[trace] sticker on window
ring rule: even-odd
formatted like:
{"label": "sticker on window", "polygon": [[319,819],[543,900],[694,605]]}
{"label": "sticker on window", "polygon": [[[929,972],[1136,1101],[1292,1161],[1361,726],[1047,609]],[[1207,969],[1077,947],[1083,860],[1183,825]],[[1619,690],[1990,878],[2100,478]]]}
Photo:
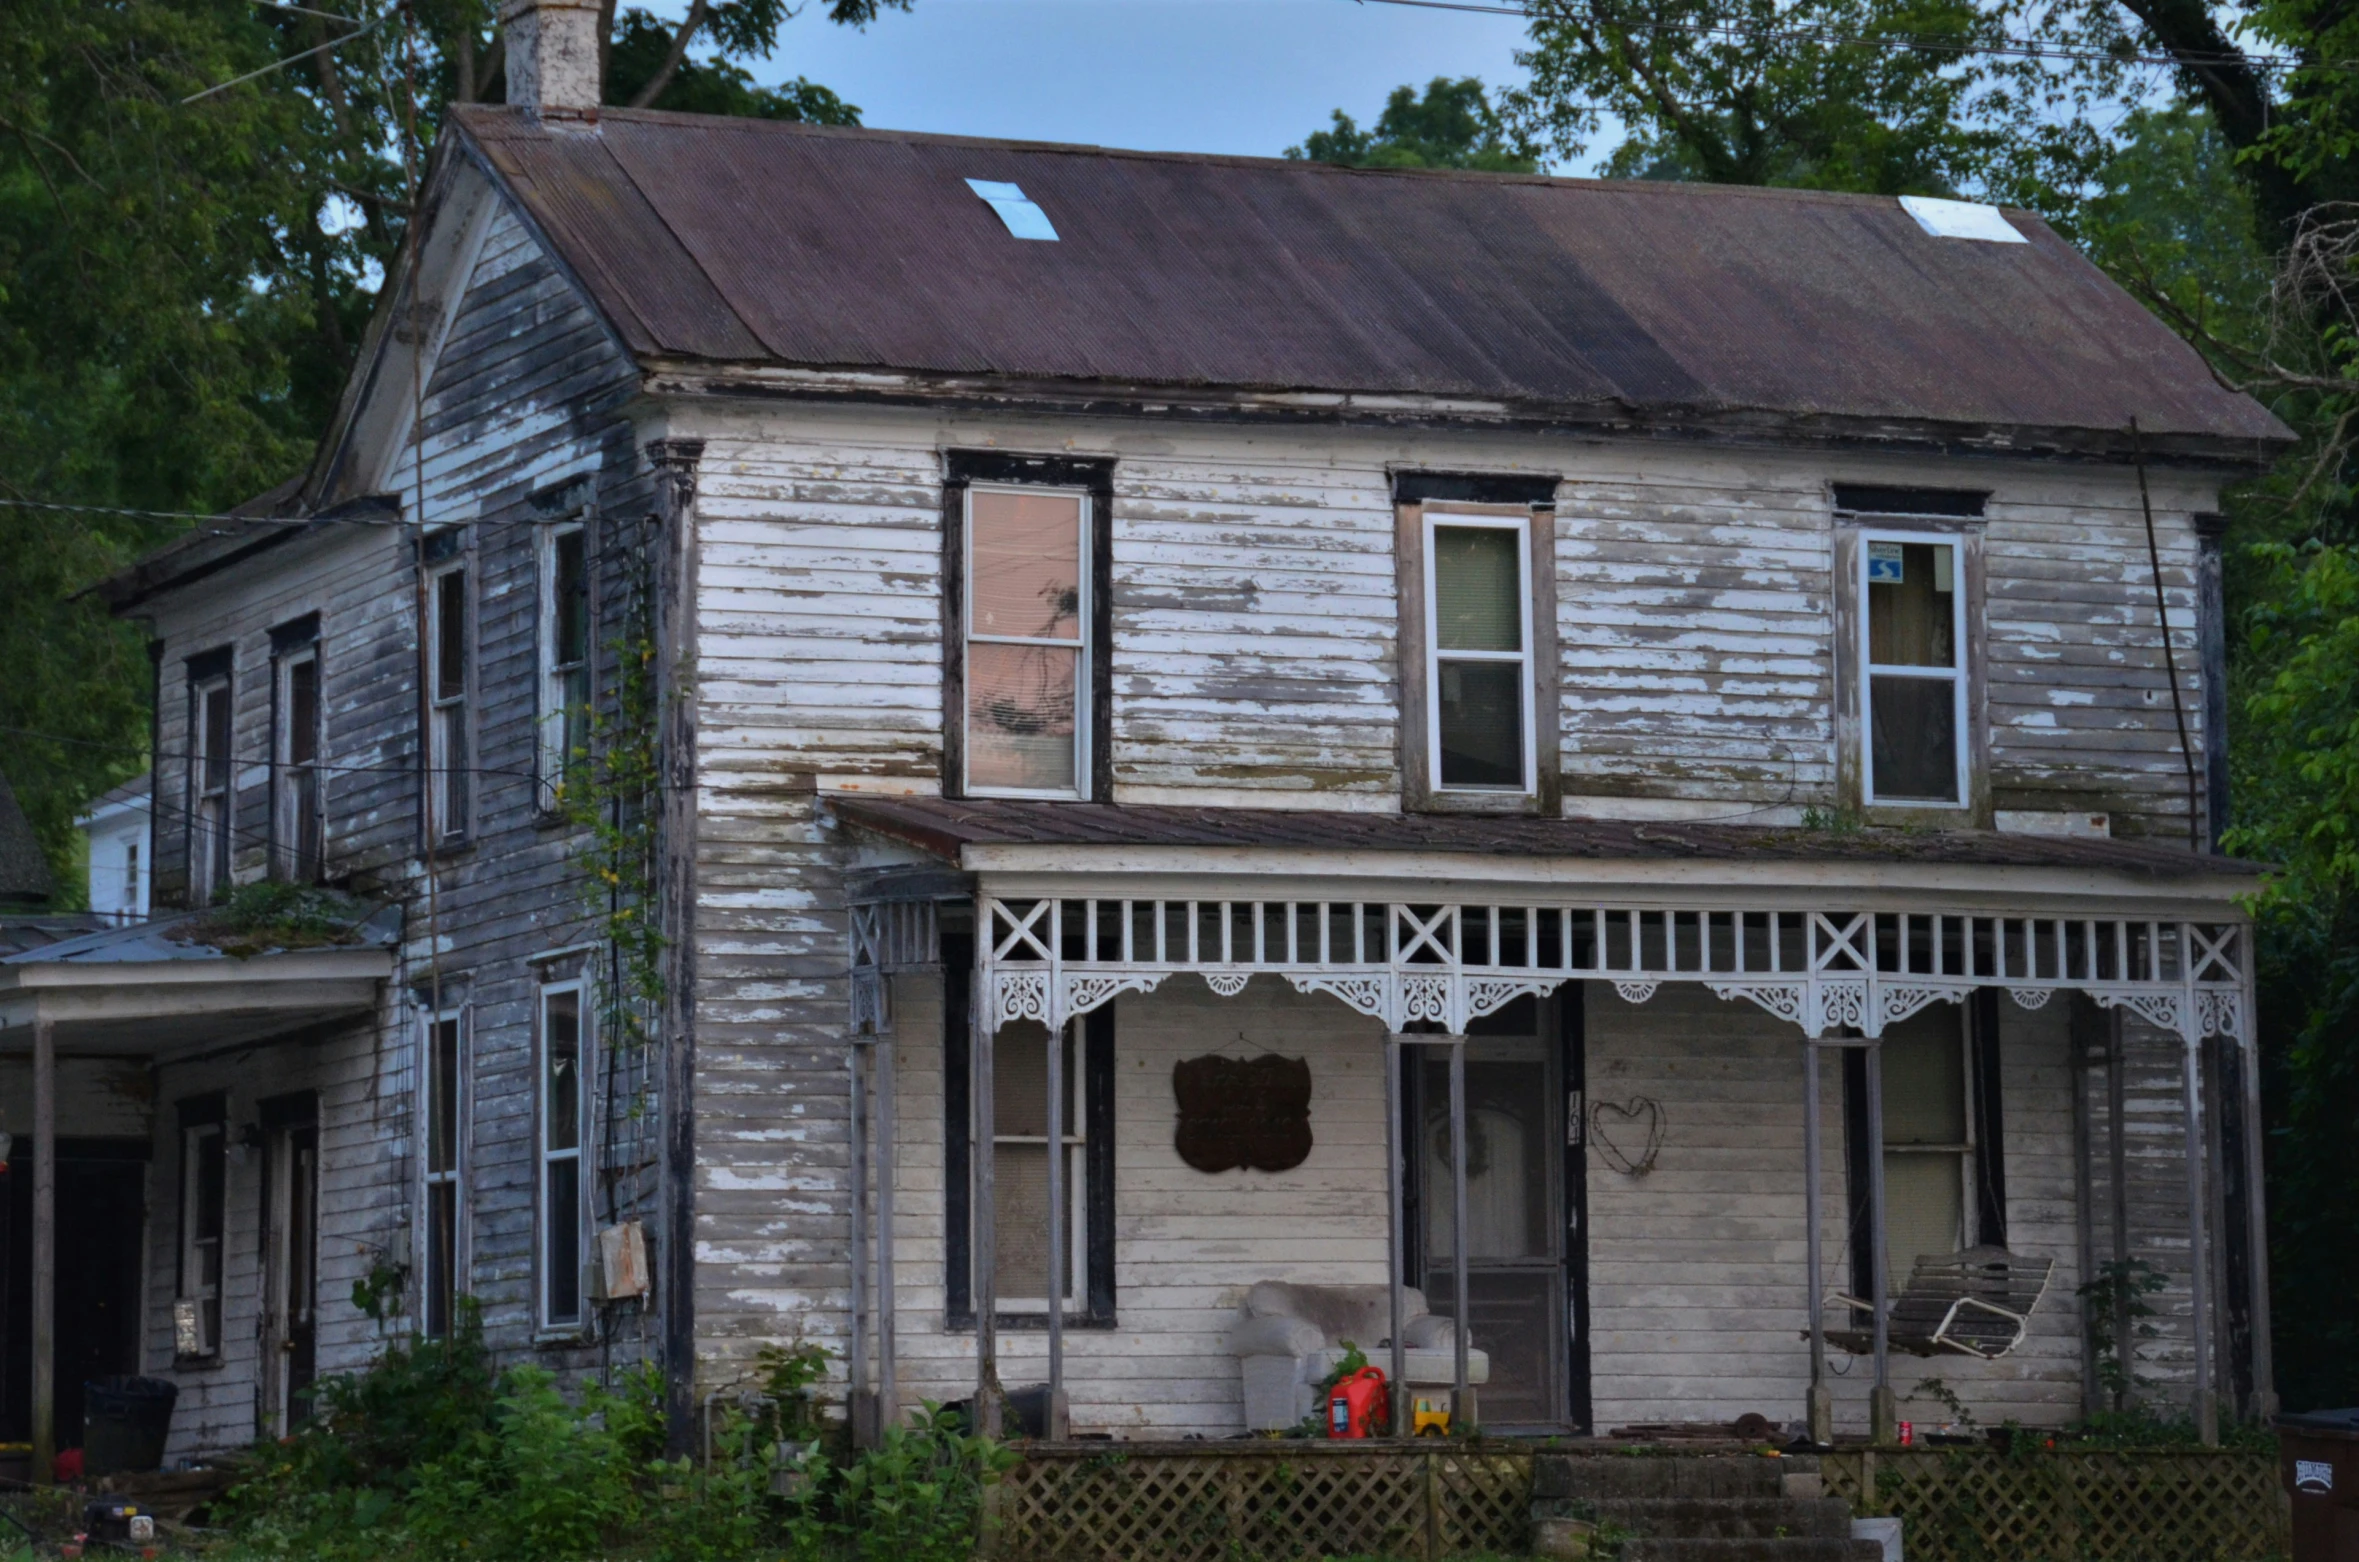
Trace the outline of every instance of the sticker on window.
{"label": "sticker on window", "polygon": [[1870,583],[1901,584],[1904,580],[1904,545],[1899,542],[1872,541],[1868,544],[1867,577]]}
{"label": "sticker on window", "polygon": [[2333,1465],[2328,1461],[2296,1460],[2295,1465],[2295,1486],[2298,1491],[2317,1493],[2331,1493],[2333,1489]]}

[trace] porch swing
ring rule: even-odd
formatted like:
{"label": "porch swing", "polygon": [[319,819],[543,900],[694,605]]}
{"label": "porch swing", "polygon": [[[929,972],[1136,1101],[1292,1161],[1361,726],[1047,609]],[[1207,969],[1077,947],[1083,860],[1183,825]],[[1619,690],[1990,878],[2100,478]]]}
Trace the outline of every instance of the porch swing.
{"label": "porch swing", "polygon": [[[1957,1354],[1997,1360],[2017,1348],[2027,1334],[2029,1317],[2043,1297],[2053,1269],[2053,1258],[2019,1255],[1997,1246],[1979,1246],[1949,1255],[1924,1255],[1915,1260],[1908,1282],[1889,1304],[1886,1339],[1890,1349],[1922,1357]],[[1871,1354],[1875,1347],[1873,1327],[1826,1331],[1826,1342],[1855,1355]],[[1873,1319],[1873,1303],[1837,1291],[1826,1299]]]}

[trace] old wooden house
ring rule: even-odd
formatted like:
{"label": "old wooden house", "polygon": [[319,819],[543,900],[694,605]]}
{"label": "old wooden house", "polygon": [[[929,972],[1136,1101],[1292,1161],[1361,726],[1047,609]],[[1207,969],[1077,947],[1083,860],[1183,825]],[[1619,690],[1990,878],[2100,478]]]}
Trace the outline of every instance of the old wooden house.
{"label": "old wooden house", "polygon": [[[2286,435],[2036,218],[1960,203],[1541,177],[1392,172],[599,110],[578,8],[511,6],[511,106],[456,110],[433,160],[415,245],[305,480],[108,583],[156,644],[155,922],[0,962],[11,1124],[137,1160],[147,1189],[127,1364],[179,1383],[176,1454],[235,1444],[301,1414],[304,1382],[476,1309],[496,1350],[579,1374],[659,1359],[684,1427],[770,1343],[816,1342],[860,1426],[949,1399],[1056,1434],[1216,1438],[1293,1419],[1347,1339],[1427,1408],[1503,1430],[1766,1419],[1848,1436],[1947,1416],[1923,1378],[1986,1421],[2065,1422],[2106,1393],[2080,1288],[2143,1263],[2168,1282],[2136,1342],[2139,1391],[2211,1417],[2269,1403],[2246,866],[2216,853],[2225,804],[2216,500]],[[234,958],[171,931],[264,878],[329,885],[390,909],[365,938]]]}

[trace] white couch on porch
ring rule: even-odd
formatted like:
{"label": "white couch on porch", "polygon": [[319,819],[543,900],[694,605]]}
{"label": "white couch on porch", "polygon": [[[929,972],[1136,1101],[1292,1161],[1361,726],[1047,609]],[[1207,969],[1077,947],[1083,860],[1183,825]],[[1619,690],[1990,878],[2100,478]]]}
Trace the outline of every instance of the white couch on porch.
{"label": "white couch on porch", "polygon": [[[1296,1426],[1313,1410],[1312,1391],[1343,1356],[1347,1342],[1359,1347],[1371,1364],[1390,1371],[1390,1290],[1382,1285],[1319,1286],[1265,1280],[1250,1287],[1228,1343],[1240,1362],[1245,1425],[1251,1432]],[[1455,1381],[1456,1324],[1430,1312],[1421,1289],[1407,1288],[1403,1301],[1404,1382],[1413,1386],[1448,1386]],[[1467,1369],[1469,1386],[1488,1382],[1488,1355],[1470,1344]]]}

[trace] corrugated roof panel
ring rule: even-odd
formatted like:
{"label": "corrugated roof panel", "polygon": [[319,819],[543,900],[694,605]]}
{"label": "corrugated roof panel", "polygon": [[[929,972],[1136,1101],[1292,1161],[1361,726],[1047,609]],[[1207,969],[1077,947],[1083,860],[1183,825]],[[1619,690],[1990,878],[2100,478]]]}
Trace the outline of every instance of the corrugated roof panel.
{"label": "corrugated roof panel", "polygon": [[[643,355],[1127,385],[1440,395],[1542,407],[1608,406],[1639,413],[1726,412],[2112,432],[2135,416],[2149,433],[2251,442],[2288,437],[2260,405],[2220,387],[2193,351],[2035,218],[2006,217],[2022,244],[1935,237],[1894,199],[1619,181],[1338,169],[1315,163],[1147,154],[610,110],[594,132],[545,130],[513,110],[471,107],[454,112]],[[1010,243],[1007,227],[969,183],[1014,186],[1055,221],[1058,243]]]}

